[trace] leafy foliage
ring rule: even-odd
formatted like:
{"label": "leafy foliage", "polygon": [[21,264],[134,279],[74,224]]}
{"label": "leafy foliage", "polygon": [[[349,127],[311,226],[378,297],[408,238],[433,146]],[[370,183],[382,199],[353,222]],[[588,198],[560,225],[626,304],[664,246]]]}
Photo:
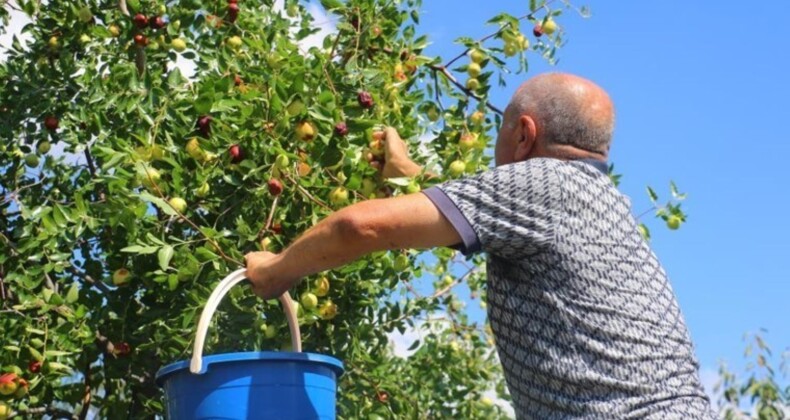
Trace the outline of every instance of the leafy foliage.
{"label": "leafy foliage", "polygon": [[[527,42],[521,31],[561,12],[536,1],[521,19],[503,14],[491,20],[497,31],[483,41],[458,40],[466,50],[446,63],[421,53],[430,40],[418,34],[420,1],[321,1],[337,28],[319,47],[308,47],[303,41],[318,29],[305,4],[288,0],[278,9],[271,0],[241,1],[238,14],[221,2],[126,0],[41,3],[19,0],[18,5],[34,22],[23,29],[31,37],[26,46],[16,41],[0,67],[0,186],[2,193],[0,228],[0,368],[26,382],[25,394],[0,397],[15,416],[85,416],[92,408],[103,418],[148,418],[162,412],[162,393],[154,383],[154,373],[165,364],[188,357],[196,318],[213,287],[224,274],[238,267],[244,253],[263,247],[276,251],[346,202],[331,198],[340,187],[350,191],[350,202],[411,192],[448,178],[444,169],[461,160],[468,174],[489,166],[490,132],[500,117],[486,99],[493,78],[513,64],[526,71],[526,50],[552,58],[562,32]],[[482,257],[467,262],[446,248],[427,255],[406,251],[379,253],[301,283],[292,296],[311,291],[320,296],[317,308],[299,310],[306,350],[339,356],[348,368],[340,383],[339,414],[344,417],[497,417],[505,414],[483,394],[492,390],[507,398],[489,329],[469,320],[455,290],[462,283],[477,295],[485,294]],[[223,305],[211,335],[210,352],[287,348],[289,341],[283,315],[275,301],[262,302],[244,288],[237,288]],[[382,180],[372,132],[383,125],[394,125],[411,143],[416,158],[440,177]],[[423,333],[408,359],[394,354],[389,334],[415,329]],[[478,50],[477,84],[457,80],[470,48]],[[283,191],[274,196],[267,184],[277,178]],[[182,72],[184,62],[193,65],[195,72]]]}

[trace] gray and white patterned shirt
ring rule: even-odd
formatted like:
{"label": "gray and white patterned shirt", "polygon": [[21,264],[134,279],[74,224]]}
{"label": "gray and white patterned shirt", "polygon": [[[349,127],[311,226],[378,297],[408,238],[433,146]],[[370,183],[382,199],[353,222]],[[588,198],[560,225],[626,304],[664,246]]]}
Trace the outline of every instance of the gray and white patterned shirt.
{"label": "gray and white patterned shirt", "polygon": [[698,376],[699,365],[681,312],[663,268],[638,230],[628,201],[609,180],[604,162],[538,158],[499,167],[477,176],[451,181],[423,191],[461,234],[464,254],[484,251],[488,258],[488,314],[517,418],[582,418],[710,419],[714,417]]}

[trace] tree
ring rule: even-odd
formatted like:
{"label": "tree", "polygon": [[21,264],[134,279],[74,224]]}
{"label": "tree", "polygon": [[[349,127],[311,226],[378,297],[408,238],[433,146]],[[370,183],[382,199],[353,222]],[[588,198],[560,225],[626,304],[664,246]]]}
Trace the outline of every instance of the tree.
{"label": "tree", "polygon": [[[149,418],[162,411],[162,395],[153,378],[162,365],[188,357],[196,319],[215,284],[238,265],[246,252],[265,247],[276,252],[323,217],[350,202],[412,192],[444,180],[485,169],[490,162],[491,133],[501,120],[501,111],[485,100],[495,78],[508,69],[525,72],[528,56],[553,60],[563,35],[554,22],[570,4],[533,0],[522,17],[501,14],[491,19],[493,34],[481,40],[459,38],[459,54],[447,61],[421,54],[429,39],[418,34],[420,1],[322,0],[321,4],[337,21],[337,30],[318,47],[305,48],[300,42],[316,30],[304,4],[289,0],[279,9],[269,0],[221,3],[193,0],[171,3],[150,0],[51,2],[21,0],[4,5],[24,10],[34,21],[24,29],[32,38],[26,47],[17,41],[0,67],[0,186],[3,194],[0,206],[0,369],[18,390],[0,397],[7,416],[47,415],[85,418],[91,409],[103,417]],[[338,270],[307,278],[291,293],[295,298],[309,292],[318,296],[317,307],[299,309],[305,350],[335,355],[347,365],[339,385],[338,413],[345,417],[418,417],[491,418],[505,415],[485,394],[491,390],[508,399],[488,327],[470,320],[456,293],[459,284],[484,299],[484,266],[482,256],[467,261],[449,249],[441,249],[425,254],[407,250],[377,253]],[[207,352],[286,349],[290,340],[277,301],[261,302],[246,288],[235,288],[221,308]],[[439,178],[381,179],[377,128],[393,124],[411,142],[416,159],[440,174]],[[413,328],[425,332],[409,359],[393,354],[388,334]],[[684,216],[676,204],[656,208],[664,219]],[[196,65],[194,75],[186,75],[174,64],[179,57]],[[430,143],[418,138],[430,132]]]}
{"label": "tree", "polygon": [[748,418],[771,419],[782,419],[790,416],[790,385],[787,381],[788,377],[788,361],[790,361],[790,352],[786,351],[781,354],[778,367],[774,364],[775,360],[771,350],[763,338],[764,330],[757,334],[747,334],[744,338],[748,342],[744,354],[749,360],[745,368],[746,379],[741,379],[728,368],[726,364],[722,363],[719,372],[719,381],[715,387],[718,397],[719,414],[727,420]]}

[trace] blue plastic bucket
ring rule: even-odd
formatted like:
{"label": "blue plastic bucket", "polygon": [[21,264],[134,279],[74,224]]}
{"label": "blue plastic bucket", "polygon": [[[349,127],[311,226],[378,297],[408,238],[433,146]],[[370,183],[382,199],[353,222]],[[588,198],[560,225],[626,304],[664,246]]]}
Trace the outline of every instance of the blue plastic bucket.
{"label": "blue plastic bucket", "polygon": [[291,333],[292,345],[298,352],[247,352],[220,354],[202,357],[203,346],[209,322],[219,302],[232,286],[244,279],[245,270],[241,269],[230,275],[217,286],[208,301],[199,321],[192,360],[173,363],[160,369],[156,376],[156,383],[164,388],[166,404],[166,418],[174,420],[211,419],[216,420],[277,419],[335,419],[337,379],[344,371],[341,361],[325,355],[310,353],[302,353],[298,325],[288,293],[279,298],[285,307]]}
{"label": "blue plastic bucket", "polygon": [[205,374],[190,373],[188,360],[164,366],[157,374],[157,382],[165,390],[167,418],[175,420],[201,419],[335,419],[336,407],[336,380],[343,372],[342,363],[337,359],[320,354],[285,352],[245,352],[213,355],[204,358]]}

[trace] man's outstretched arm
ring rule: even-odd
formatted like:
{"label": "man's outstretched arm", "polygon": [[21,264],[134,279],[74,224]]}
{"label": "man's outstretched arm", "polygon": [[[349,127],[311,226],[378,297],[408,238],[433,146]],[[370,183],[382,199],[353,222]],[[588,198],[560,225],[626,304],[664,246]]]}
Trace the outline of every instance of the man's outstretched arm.
{"label": "man's outstretched arm", "polygon": [[461,243],[461,238],[456,230],[429,199],[422,192],[388,199],[369,200],[352,205],[334,213],[307,231],[286,249],[279,254],[264,252],[254,252],[246,256],[248,278],[252,281],[255,293],[265,299],[277,297],[293,286],[303,277],[344,265],[372,252],[395,249],[412,248],[428,248],[440,246],[449,246]]}

